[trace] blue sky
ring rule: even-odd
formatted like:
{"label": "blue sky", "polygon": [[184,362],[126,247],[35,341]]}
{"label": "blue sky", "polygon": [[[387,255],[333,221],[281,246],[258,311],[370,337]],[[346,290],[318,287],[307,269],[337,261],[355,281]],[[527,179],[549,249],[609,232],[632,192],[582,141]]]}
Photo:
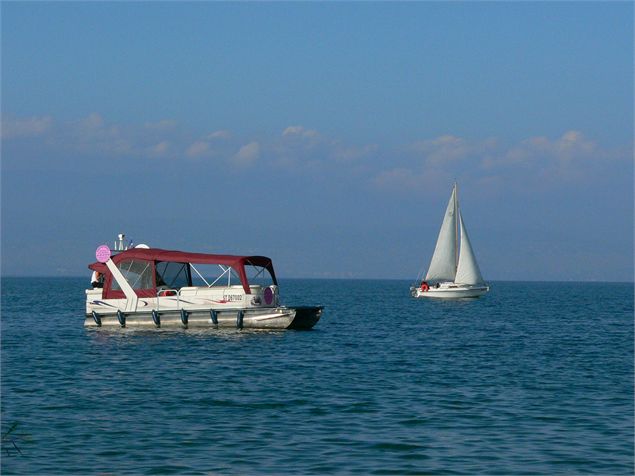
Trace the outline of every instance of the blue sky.
{"label": "blue sky", "polygon": [[2,3],[2,274],[7,275],[83,275],[96,247],[124,230],[133,240],[165,248],[271,256],[281,277],[412,278],[428,264],[453,181],[459,181],[462,210],[483,274],[489,280],[633,280],[633,5],[627,2],[323,3],[124,3]]}

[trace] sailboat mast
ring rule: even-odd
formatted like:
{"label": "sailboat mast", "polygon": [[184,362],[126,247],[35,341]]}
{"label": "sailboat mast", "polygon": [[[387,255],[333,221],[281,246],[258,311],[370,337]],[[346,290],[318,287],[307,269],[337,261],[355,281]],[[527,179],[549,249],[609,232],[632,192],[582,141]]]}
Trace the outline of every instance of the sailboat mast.
{"label": "sailboat mast", "polygon": [[455,181],[454,188],[454,198],[455,196],[454,205],[455,227],[455,271],[458,267],[459,253],[459,230],[458,207],[458,187]]}

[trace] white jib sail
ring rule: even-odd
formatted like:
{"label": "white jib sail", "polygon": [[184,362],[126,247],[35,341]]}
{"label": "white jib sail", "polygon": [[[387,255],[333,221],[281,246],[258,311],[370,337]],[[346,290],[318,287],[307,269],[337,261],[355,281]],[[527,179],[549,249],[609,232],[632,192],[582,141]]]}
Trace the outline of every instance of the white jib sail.
{"label": "white jib sail", "polygon": [[461,240],[458,265],[455,280],[456,283],[463,284],[475,285],[484,283],[480,270],[475,258],[461,214],[459,212],[460,228],[461,229],[460,236]]}
{"label": "white jib sail", "polygon": [[456,187],[454,187],[446,210],[435,248],[425,280],[428,281],[454,281],[456,273],[456,258],[457,229],[456,222],[457,218],[456,214],[457,210],[456,201]]}

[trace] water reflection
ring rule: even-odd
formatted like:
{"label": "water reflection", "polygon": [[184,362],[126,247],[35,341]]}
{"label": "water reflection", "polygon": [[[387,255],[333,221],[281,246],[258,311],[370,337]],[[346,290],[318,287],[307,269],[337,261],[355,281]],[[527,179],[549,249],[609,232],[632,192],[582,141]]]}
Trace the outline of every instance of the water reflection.
{"label": "water reflection", "polygon": [[218,328],[174,328],[166,329],[120,328],[116,327],[110,328],[100,328],[88,327],[84,329],[86,334],[94,342],[98,343],[103,342],[110,342],[114,340],[150,341],[155,340],[167,340],[174,339],[178,340],[187,339],[222,340],[234,341],[257,338],[259,339],[266,338],[283,337],[285,333],[294,331],[278,330]]}

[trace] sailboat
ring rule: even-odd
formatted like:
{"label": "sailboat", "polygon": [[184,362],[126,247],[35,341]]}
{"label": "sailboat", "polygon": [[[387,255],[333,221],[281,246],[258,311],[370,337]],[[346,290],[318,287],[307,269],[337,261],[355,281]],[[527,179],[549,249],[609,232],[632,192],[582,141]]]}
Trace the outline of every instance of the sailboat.
{"label": "sailboat", "polygon": [[417,281],[416,285],[411,287],[412,297],[421,298],[476,298],[488,292],[490,287],[485,283],[476,260],[459,207],[457,186],[455,182],[438,237],[435,249],[425,279]]}

